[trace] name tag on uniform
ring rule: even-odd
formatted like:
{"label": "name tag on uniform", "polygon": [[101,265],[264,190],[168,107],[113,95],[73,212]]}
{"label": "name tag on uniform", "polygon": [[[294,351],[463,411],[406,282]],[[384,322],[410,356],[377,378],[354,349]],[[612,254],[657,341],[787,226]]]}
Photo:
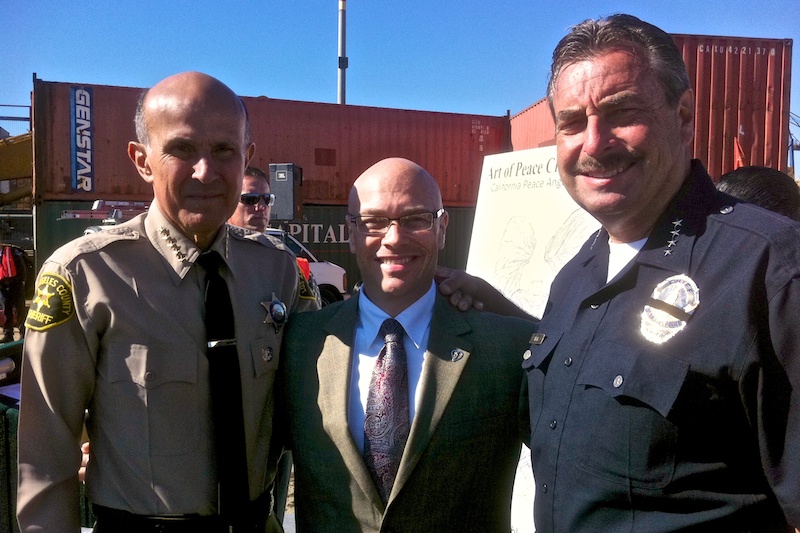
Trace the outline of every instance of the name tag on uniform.
{"label": "name tag on uniform", "polygon": [[531,336],[531,337],[529,341],[530,344],[535,345],[539,345],[543,344],[543,343],[546,338],[546,334],[542,333],[536,333]]}

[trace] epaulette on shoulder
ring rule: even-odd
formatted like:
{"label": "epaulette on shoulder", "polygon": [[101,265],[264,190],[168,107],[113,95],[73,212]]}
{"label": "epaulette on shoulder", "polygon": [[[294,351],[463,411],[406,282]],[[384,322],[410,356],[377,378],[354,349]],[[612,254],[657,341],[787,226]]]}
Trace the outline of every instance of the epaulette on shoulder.
{"label": "epaulette on shoulder", "polygon": [[132,241],[140,238],[141,234],[137,229],[126,226],[116,226],[83,236],[69,243],[66,247],[70,247],[75,255],[92,252],[101,249],[110,244],[121,241]]}
{"label": "epaulette on shoulder", "polygon": [[243,240],[257,242],[268,247],[273,247],[285,251],[289,251],[289,250],[280,239],[255,230],[252,230],[229,224],[228,229],[230,236],[239,240]]}
{"label": "epaulette on shoulder", "polygon": [[[139,239],[142,235],[140,231],[129,226],[115,226],[97,232],[88,234],[69,242],[57,250],[53,255],[61,255],[67,259],[71,259],[80,255],[97,251],[113,243],[123,241],[134,241]],[[72,256],[67,258],[64,256]]]}

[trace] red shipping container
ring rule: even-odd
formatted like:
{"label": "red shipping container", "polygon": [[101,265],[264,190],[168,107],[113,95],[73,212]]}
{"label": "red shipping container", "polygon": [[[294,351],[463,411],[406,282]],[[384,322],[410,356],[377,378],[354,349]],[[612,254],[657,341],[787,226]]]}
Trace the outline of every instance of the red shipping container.
{"label": "red shipping container", "polygon": [[[251,121],[251,137],[257,146],[253,164],[267,171],[269,163],[293,163],[303,168],[303,202],[307,204],[346,205],[349,189],[354,179],[370,165],[385,157],[398,156],[414,160],[430,171],[440,185],[445,206],[475,206],[484,156],[511,150],[507,117],[418,111],[244,97]],[[127,143],[135,138],[133,120],[137,99],[142,90],[137,88],[35,81],[33,97],[34,193],[37,203],[46,200],[145,200],[152,197],[152,189],[138,175],[127,155]],[[84,191],[75,189],[74,176],[82,172],[92,189]]]}

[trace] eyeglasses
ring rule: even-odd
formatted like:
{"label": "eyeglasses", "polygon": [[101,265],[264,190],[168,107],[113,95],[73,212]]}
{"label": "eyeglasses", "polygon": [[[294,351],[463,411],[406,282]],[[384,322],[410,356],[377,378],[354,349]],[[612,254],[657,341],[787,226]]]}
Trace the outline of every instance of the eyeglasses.
{"label": "eyeglasses", "polygon": [[441,217],[445,211],[443,207],[435,212],[425,212],[408,214],[398,218],[391,218],[378,216],[364,215],[348,215],[350,220],[361,234],[372,236],[378,236],[385,235],[394,221],[399,228],[412,233],[430,230],[433,226],[433,222]]}
{"label": "eyeglasses", "polygon": [[275,194],[271,193],[262,194],[256,193],[246,193],[240,195],[240,203],[247,205],[257,205],[259,201],[263,200],[266,206],[273,206],[275,201]]}

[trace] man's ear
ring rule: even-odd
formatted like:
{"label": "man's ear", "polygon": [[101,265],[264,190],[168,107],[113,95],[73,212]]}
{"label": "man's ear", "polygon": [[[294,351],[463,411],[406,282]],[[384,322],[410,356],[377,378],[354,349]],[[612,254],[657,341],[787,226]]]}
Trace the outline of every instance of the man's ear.
{"label": "man's ear", "polygon": [[694,124],[695,116],[694,95],[692,89],[687,89],[682,96],[679,102],[678,112],[681,124],[681,132],[684,143],[688,146],[692,145],[694,134]]}
{"label": "man's ear", "polygon": [[446,231],[449,220],[449,213],[445,210],[438,222],[439,224],[439,231],[437,237],[439,250],[443,250],[445,245],[446,237]]}
{"label": "man's ear", "polygon": [[149,166],[147,150],[144,144],[132,141],[128,145],[128,153],[129,157],[134,163],[139,174],[146,182],[151,183],[153,182],[153,177],[152,172]]}

